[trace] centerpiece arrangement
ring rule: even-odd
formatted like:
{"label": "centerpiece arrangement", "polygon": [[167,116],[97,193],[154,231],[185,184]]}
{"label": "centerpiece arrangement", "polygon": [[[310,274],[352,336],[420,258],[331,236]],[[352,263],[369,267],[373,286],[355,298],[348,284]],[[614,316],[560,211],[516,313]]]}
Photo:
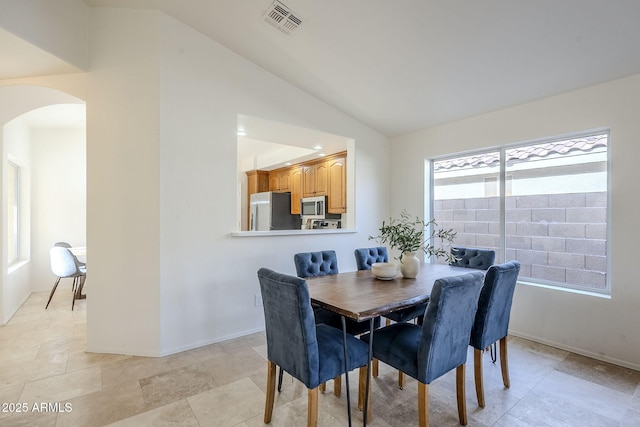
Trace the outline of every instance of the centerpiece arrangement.
{"label": "centerpiece arrangement", "polygon": [[[376,241],[400,252],[399,260],[402,275],[406,278],[415,278],[419,272],[420,260],[416,257],[416,252],[421,250],[430,257],[443,258],[450,263],[457,259],[451,254],[450,248],[457,233],[451,229],[439,229],[435,220],[426,221],[416,216],[415,218],[403,210],[399,218],[390,218],[388,222],[384,220],[377,236],[369,236],[369,239],[375,239]],[[427,229],[431,230],[427,236]]]}

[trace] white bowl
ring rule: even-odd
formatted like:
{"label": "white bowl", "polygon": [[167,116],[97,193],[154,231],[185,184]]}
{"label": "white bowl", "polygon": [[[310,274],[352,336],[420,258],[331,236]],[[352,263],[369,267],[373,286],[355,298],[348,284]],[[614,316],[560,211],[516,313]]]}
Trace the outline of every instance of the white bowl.
{"label": "white bowl", "polygon": [[373,263],[371,270],[373,275],[377,278],[383,280],[390,280],[394,278],[398,275],[399,269],[399,265],[394,263],[385,262]]}

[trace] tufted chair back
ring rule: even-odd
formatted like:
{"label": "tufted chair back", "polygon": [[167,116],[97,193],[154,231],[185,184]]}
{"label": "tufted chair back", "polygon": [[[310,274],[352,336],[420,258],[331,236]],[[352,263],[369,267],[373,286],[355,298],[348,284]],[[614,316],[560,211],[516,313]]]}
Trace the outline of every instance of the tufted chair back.
{"label": "tufted chair back", "polygon": [[451,247],[451,254],[457,258],[456,262],[451,263],[451,265],[468,268],[472,268],[486,270],[495,262],[495,251],[491,250],[471,248],[461,247]]}
{"label": "tufted chair back", "polygon": [[491,266],[486,274],[478,303],[478,307],[470,337],[470,345],[474,347],[474,376],[478,403],[480,407],[485,407],[485,402],[483,381],[482,354],[488,346],[491,350],[491,357],[494,363],[497,359],[497,347],[496,342],[500,341],[500,363],[504,387],[510,388],[510,383],[508,365],[508,343],[507,339],[509,322],[513,296],[520,268],[520,263],[514,260],[501,264]]}
{"label": "tufted chair back", "polygon": [[422,334],[418,350],[417,373],[416,377],[419,381],[427,384],[454,368],[466,362],[469,334],[472,327],[477,309],[479,295],[482,287],[483,274],[478,271],[461,276],[455,276],[436,280],[430,298],[425,314],[422,329]]}
{"label": "tufted chair back", "polygon": [[358,367],[366,366],[369,360],[369,348],[365,343],[350,335],[344,336],[341,330],[322,324],[316,324],[307,283],[305,279],[275,272],[267,268],[262,268],[257,272],[263,301],[267,347],[268,370],[264,423],[270,424],[274,403],[276,366],[279,366],[304,384],[308,389],[308,426],[317,425],[318,409],[318,390],[320,385]]}
{"label": "tufted chair back", "polygon": [[515,287],[520,269],[520,263],[516,261],[511,261],[506,263],[491,266],[486,274],[478,305],[478,309],[471,335],[471,345],[481,350],[502,338],[507,336],[512,302]]}
{"label": "tufted chair back", "polygon": [[334,250],[323,250],[325,251],[314,252],[298,253],[294,255],[294,260],[297,276],[302,278],[322,276],[338,273],[338,266],[336,254]]}
{"label": "tufted chair back", "polygon": [[262,267],[258,272],[265,316],[265,327],[267,338],[268,359],[285,369],[309,388],[317,387],[320,383],[318,378],[319,370],[318,345],[316,334],[316,328],[307,285],[304,279],[278,273]]}
{"label": "tufted chair back", "polygon": [[382,262],[388,262],[388,252],[386,247],[380,246],[382,247],[361,248],[355,249],[355,256],[358,270],[370,270],[373,263]]}

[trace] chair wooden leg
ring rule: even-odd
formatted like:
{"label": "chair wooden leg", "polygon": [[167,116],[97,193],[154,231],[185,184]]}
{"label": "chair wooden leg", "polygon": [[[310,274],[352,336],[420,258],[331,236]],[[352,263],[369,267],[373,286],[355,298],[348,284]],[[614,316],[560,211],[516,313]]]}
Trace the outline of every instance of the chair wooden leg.
{"label": "chair wooden leg", "polygon": [[54,286],[51,291],[48,301],[45,307],[45,309],[47,309],[59,283],[61,278],[59,276],[55,282]]}
{"label": "chair wooden leg", "polygon": [[325,393],[326,389],[326,383],[322,383],[321,385],[320,383],[319,390],[321,393]]}
{"label": "chair wooden leg", "polygon": [[389,326],[391,324],[391,320],[387,318],[386,321],[385,326]]}
{"label": "chair wooden leg", "polygon": [[428,402],[429,396],[428,389],[428,385],[418,381],[418,411],[419,427],[429,427],[429,407]]}
{"label": "chair wooden leg", "polygon": [[398,371],[398,385],[399,389],[404,389],[406,382],[406,378],[403,372],[402,371]]}
{"label": "chair wooden leg", "polygon": [[465,364],[460,364],[456,369],[456,380],[457,402],[458,406],[459,420],[461,425],[467,425],[466,399],[465,380]]}
{"label": "chair wooden leg", "polygon": [[307,427],[316,427],[318,422],[318,387],[312,389],[308,389],[308,414]]}
{"label": "chair wooden leg", "polygon": [[510,382],[508,366],[507,337],[503,337],[500,341],[500,358],[502,375],[503,379],[503,383],[506,388],[510,388]]}
{"label": "chair wooden leg", "polygon": [[[358,400],[358,409],[362,411],[364,410],[365,394],[366,389],[367,371],[367,366],[359,367],[359,377]],[[369,393],[367,397],[368,401],[367,421],[371,423],[372,417],[371,392],[372,383],[370,381]]]}
{"label": "chair wooden leg", "polygon": [[[358,396],[358,406],[359,410],[363,411],[364,409],[367,374],[367,366],[363,366],[359,368]],[[368,400],[367,405],[367,421],[369,424],[372,420],[371,390],[372,384],[370,381],[369,391],[368,396],[366,396]]]}
{"label": "chair wooden leg", "polygon": [[265,407],[264,419],[264,423],[267,424],[271,422],[272,415],[273,411],[275,392],[276,380],[276,365],[272,361],[268,361],[267,368],[267,385]]}
{"label": "chair wooden leg", "polygon": [[478,404],[482,408],[486,407],[485,406],[483,382],[482,350],[474,348],[474,372],[475,386]]}
{"label": "chair wooden leg", "polygon": [[375,379],[376,378],[379,376],[379,360],[374,358],[372,360],[372,368],[371,366],[372,371],[372,375]]}
{"label": "chair wooden leg", "polygon": [[342,384],[341,377],[340,375],[334,378],[334,394],[336,397],[340,397],[341,395],[341,386]]}

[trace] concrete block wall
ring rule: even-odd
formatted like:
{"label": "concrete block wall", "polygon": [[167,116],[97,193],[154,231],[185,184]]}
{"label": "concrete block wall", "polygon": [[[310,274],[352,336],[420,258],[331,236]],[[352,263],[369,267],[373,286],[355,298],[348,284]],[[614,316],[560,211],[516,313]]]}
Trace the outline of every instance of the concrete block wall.
{"label": "concrete block wall", "polygon": [[[518,259],[522,265],[520,277],[544,280],[597,289],[606,289],[606,208],[607,194],[603,192],[544,195],[510,196],[505,200],[506,209],[505,213],[506,259]],[[499,197],[442,200],[436,201],[434,207],[434,217],[440,228],[453,229],[458,233],[454,245],[498,250],[500,245],[500,224]]]}

